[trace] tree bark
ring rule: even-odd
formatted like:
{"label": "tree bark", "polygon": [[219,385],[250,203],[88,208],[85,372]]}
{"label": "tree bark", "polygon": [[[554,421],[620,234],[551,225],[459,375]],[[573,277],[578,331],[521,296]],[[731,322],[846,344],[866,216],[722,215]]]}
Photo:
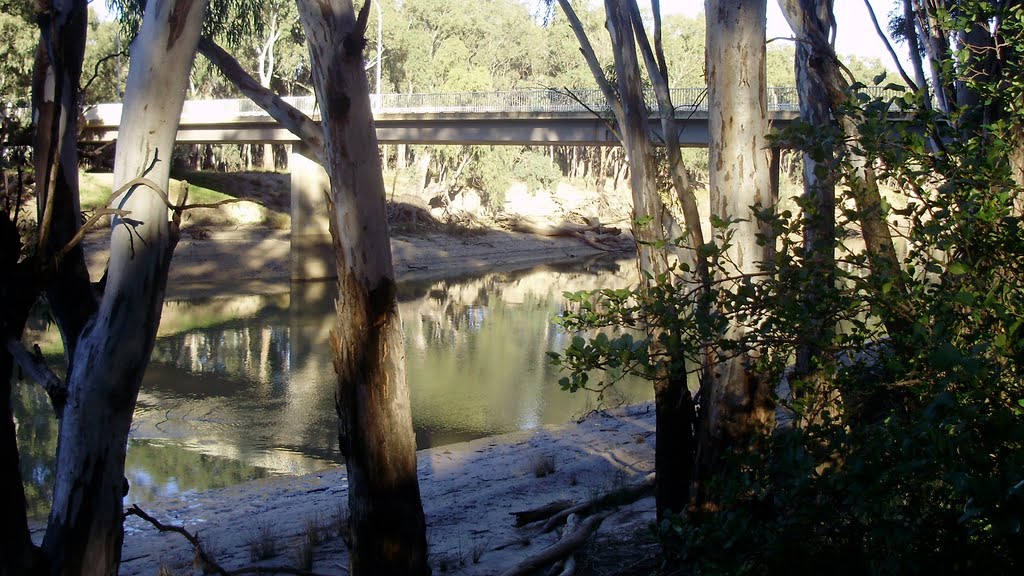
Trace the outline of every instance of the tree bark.
{"label": "tree bark", "polygon": [[[878,287],[891,282],[896,296],[905,292],[898,259],[884,209],[874,169],[856,146],[847,146],[846,150],[852,169],[846,178],[860,215],[860,223],[872,274]],[[837,56],[827,37],[816,23],[815,12],[811,11],[816,4],[807,0],[779,0],[783,12],[800,43],[806,43],[812,51],[814,72],[828,92],[829,106],[833,112],[840,109],[848,102],[849,85],[840,72]],[[886,316],[882,319],[889,333],[894,336],[902,332],[909,322],[902,312]],[[860,130],[854,119],[847,115],[840,115],[840,125],[848,141],[857,142],[861,139]]]}
{"label": "tree bark", "polygon": [[148,3],[138,37],[134,43],[115,161],[114,189],[141,175],[162,188],[161,194],[143,185],[131,188],[113,201],[117,207],[129,211],[128,216],[114,220],[106,288],[97,311],[82,334],[68,378],[69,395],[59,433],[54,499],[44,542],[52,574],[112,574],[117,572],[123,536],[122,498],[125,490],[124,461],[128,434],[139,387],[155,339],[175,237],[167,217],[166,191],[174,140],[206,5],[203,0],[175,0]]}
{"label": "tree bark", "polygon": [[[826,322],[830,311],[825,307],[835,283],[835,210],[834,149],[823,150],[821,163],[810,153],[803,153],[804,209],[804,245],[811,283],[802,294],[810,319],[804,343],[797,349],[796,370],[801,377],[809,374],[812,365],[831,340],[834,327]],[[800,102],[801,121],[817,128],[819,134],[834,134],[839,131],[832,116],[828,89],[818,72],[820,66],[816,61],[820,57],[808,43],[798,42],[796,46],[795,70]],[[802,0],[806,26],[813,29],[813,34],[827,37],[833,18],[829,3]],[[826,138],[817,145],[824,146],[838,138]]]}
{"label": "tree bark", "polygon": [[75,0],[67,3],[56,3],[40,15],[40,41],[33,78],[33,105],[36,124],[33,145],[37,195],[37,218],[40,241],[37,258],[39,270],[52,280],[46,283],[46,296],[62,338],[70,371],[80,333],[97,306],[81,246],[77,246],[58,262],[50,259],[77,233],[81,225],[81,210],[79,200],[77,147],[79,87],[85,48],[87,21],[87,1]]}
{"label": "tree bark", "polygon": [[429,574],[424,518],[416,475],[415,442],[405,370],[404,344],[398,309],[386,213],[384,184],[370,103],[368,82],[362,62],[369,3],[365,3],[357,19],[350,0],[298,0],[298,8],[310,52],[315,92],[321,110],[325,144],[325,166],[331,179],[330,220],[338,270],[337,324],[330,337],[337,381],[336,404],[339,417],[339,442],[349,476],[349,519],[352,537],[350,560],[352,574]]}
{"label": "tree bark", "polygon": [[[766,2],[743,0],[706,0],[707,42],[707,65],[710,140],[709,179],[712,214],[725,221],[733,221],[729,229],[733,236],[725,254],[737,269],[729,273],[755,274],[766,254],[766,246],[758,246],[757,235],[770,238],[770,229],[756,219],[750,208],[767,208],[770,196],[770,177],[765,152],[767,127],[765,48]],[[710,358],[710,371],[702,383],[702,404],[701,439],[698,445],[698,481],[702,483],[723,468],[725,456],[732,450],[743,449],[769,428],[773,413],[768,382],[752,370],[757,352],[740,346],[731,358]],[[734,324],[727,329],[727,338],[741,342],[747,332],[746,328]]]}

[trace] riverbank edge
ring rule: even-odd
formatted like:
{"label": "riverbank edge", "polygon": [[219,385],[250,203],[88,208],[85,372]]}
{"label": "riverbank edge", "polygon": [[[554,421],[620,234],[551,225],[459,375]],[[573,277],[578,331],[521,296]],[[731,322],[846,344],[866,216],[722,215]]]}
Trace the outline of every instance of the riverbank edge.
{"label": "riverbank edge", "polygon": [[[396,278],[400,281],[426,281],[496,271],[508,271],[546,264],[552,265],[605,255],[623,258],[631,254],[634,244],[627,235],[619,245],[603,251],[572,237],[550,237],[499,230],[487,230],[453,235],[436,233],[418,235],[401,234],[392,236],[392,256]],[[239,228],[230,230],[212,230],[197,237],[183,236],[176,247],[168,279],[167,298],[174,299],[208,297],[229,292],[236,294],[276,294],[289,292],[293,283],[290,277],[291,244],[289,231],[264,228]],[[89,234],[85,243],[86,257],[93,282],[102,277],[109,254],[108,232],[96,231]],[[300,281],[299,284],[318,281]]]}
{"label": "riverbank edge", "polygon": [[[557,531],[545,534],[535,525],[515,528],[512,512],[535,508],[559,500],[577,501],[641,481],[653,472],[655,421],[651,402],[592,412],[579,421],[494,436],[417,452],[419,484],[427,521],[431,565],[436,573],[483,575],[501,572],[557,541]],[[140,506],[160,521],[183,526],[196,533],[221,564],[230,571],[245,566],[295,565],[293,554],[314,525],[324,532],[324,540],[313,549],[313,572],[334,573],[347,566],[347,553],[336,533],[347,501],[347,477],[343,466],[300,476],[266,478],[215,490],[181,495]],[[179,534],[161,533],[135,516],[127,517],[121,574],[152,574],[164,568],[175,574],[202,573],[193,563],[193,551]],[[655,521],[653,495],[619,509],[603,522],[595,553],[618,544],[631,551],[641,544],[633,540]],[[274,540],[277,552],[265,560],[254,560],[250,550],[259,539]]]}

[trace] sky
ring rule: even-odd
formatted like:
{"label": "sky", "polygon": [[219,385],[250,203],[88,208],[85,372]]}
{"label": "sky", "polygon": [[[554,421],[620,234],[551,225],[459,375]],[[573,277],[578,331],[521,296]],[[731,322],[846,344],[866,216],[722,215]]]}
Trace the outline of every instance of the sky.
{"label": "sky", "polygon": [[[886,66],[894,69],[895,65],[874,28],[868,11],[863,0],[834,0],[834,12],[837,25],[836,48],[839,55],[852,55],[877,58]],[[782,13],[776,0],[768,0],[767,36],[771,38],[778,37],[791,37],[792,33]],[[660,0],[663,14],[682,13],[693,16],[704,11],[704,0]],[[886,29],[889,13],[901,3],[897,0],[870,0],[872,6],[881,26]],[[894,48],[906,65],[907,58],[904,45],[894,44]]]}

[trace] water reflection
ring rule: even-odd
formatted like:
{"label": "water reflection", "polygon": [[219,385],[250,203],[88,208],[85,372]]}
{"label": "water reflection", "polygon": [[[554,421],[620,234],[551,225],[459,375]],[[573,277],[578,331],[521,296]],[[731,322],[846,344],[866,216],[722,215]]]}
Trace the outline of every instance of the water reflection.
{"label": "water reflection", "polygon": [[[138,401],[128,453],[127,473],[131,488],[129,501],[142,501],[192,490],[205,490],[267,475],[307,473],[338,462],[333,370],[327,344],[333,317],[334,286],[331,282],[294,285],[290,295],[229,297],[170,302],[165,307],[161,329]],[[595,406],[594,397],[560,391],[557,371],[548,364],[547,352],[564,348],[568,337],[549,322],[564,304],[562,292],[602,287],[617,288],[629,285],[634,271],[631,262],[595,262],[402,285],[399,290],[399,304],[405,330],[408,372],[418,447],[425,448],[551,423],[561,423]],[[52,479],[52,459],[57,427],[37,386],[16,386],[18,433],[25,456],[22,463],[35,513],[44,511]],[[619,388],[627,401],[650,398],[650,385],[632,380]],[[54,338],[53,329],[31,337]]]}

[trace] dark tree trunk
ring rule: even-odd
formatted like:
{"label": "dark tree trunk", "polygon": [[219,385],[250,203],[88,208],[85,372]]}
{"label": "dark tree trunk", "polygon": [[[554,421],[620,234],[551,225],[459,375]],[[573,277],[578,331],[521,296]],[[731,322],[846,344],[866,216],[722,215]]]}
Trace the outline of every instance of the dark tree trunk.
{"label": "dark tree trunk", "polygon": [[362,60],[369,3],[365,4],[357,19],[350,0],[299,0],[298,8],[310,52],[315,91],[321,111],[326,148],[324,164],[332,182],[328,206],[338,274],[337,324],[330,337],[337,380],[337,410],[339,417],[339,441],[349,476],[348,498],[350,517],[352,574],[428,574],[425,521],[420,498],[401,323],[399,319],[385,203],[385,190],[369,97],[369,88]]}
{"label": "dark tree trunk", "polygon": [[[804,246],[812,281],[802,294],[811,321],[805,332],[806,338],[797,351],[796,368],[801,377],[808,375],[816,358],[828,347],[834,327],[827,322],[830,311],[826,307],[835,283],[835,182],[832,176],[834,151],[826,148],[820,163],[811,154],[803,153],[803,196],[807,207],[804,213]],[[821,134],[836,134],[838,129],[832,116],[828,89],[817,72],[816,59],[821,58],[808,43],[798,42],[796,47],[795,70],[800,101],[801,119],[809,125],[817,127]],[[827,36],[832,18],[827,2],[805,2],[806,25],[817,35]],[[825,142],[837,140],[824,137]]]}

